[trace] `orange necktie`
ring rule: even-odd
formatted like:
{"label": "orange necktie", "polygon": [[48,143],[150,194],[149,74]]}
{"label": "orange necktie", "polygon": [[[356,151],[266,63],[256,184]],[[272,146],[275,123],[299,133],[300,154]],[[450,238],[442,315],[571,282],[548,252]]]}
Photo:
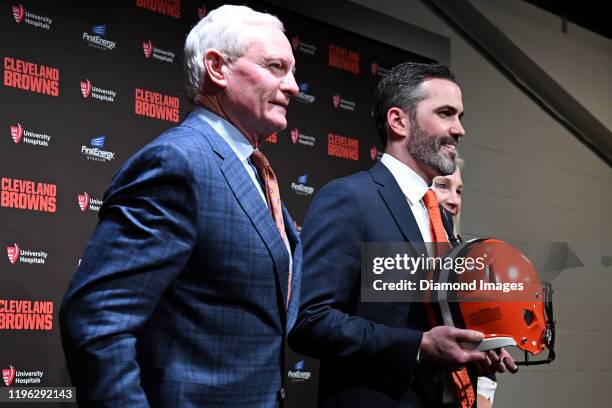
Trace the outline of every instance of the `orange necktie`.
{"label": "orange necktie", "polygon": [[[251,156],[251,160],[252,162],[258,170],[264,184],[266,200],[272,217],[283,240],[288,251],[290,252],[290,247],[286,233],[282,212],[282,207],[277,179],[265,155],[258,150],[254,150]],[[287,304],[288,305],[291,293],[291,282],[292,272],[290,267],[288,275],[288,281]]]}
{"label": "orange necktie", "polygon": [[[423,201],[428,211],[430,222],[430,227],[432,242],[449,242],[443,224],[438,201],[434,191],[429,188],[423,199]],[[465,367],[451,373],[457,396],[460,401],[462,408],[468,408],[472,407],[475,401],[475,394],[469,376]],[[435,315],[431,309],[428,315],[430,322],[435,324]]]}

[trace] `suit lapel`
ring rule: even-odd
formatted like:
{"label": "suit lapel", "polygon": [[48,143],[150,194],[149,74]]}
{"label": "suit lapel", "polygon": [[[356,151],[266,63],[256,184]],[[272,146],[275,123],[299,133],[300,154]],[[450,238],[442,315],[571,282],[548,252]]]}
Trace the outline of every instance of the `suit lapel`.
{"label": "suit lapel", "polygon": [[379,161],[372,167],[369,171],[374,181],[380,186],[378,190],[391,214],[405,238],[409,242],[424,242],[417,223],[404,195],[390,171]]}
{"label": "suit lapel", "polygon": [[280,293],[281,315],[286,320],[285,300],[287,296],[287,288],[289,261],[289,257],[283,241],[265,203],[243,165],[229,146],[208,124],[196,117],[197,123],[191,123],[192,115],[186,123],[200,130],[204,130],[203,134],[207,139],[213,149],[222,159],[220,169],[239,204],[250,220],[266,246],[273,260],[276,283]]}
{"label": "suit lapel", "polygon": [[284,205],[282,207],[287,236],[292,250],[292,261],[291,296],[287,310],[287,321],[286,326],[288,331],[291,329],[296,320],[300,303],[301,278],[302,268],[302,249],[299,236],[293,221]]}

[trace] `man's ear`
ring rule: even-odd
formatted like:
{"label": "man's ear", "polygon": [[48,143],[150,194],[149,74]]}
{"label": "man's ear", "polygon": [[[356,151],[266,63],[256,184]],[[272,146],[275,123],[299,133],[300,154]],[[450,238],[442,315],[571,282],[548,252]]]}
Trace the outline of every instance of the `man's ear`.
{"label": "man's ear", "polygon": [[390,140],[397,140],[405,138],[410,134],[410,122],[408,116],[404,111],[397,107],[391,107],[387,112],[387,126]]}
{"label": "man's ear", "polygon": [[204,74],[207,77],[205,83],[212,84],[219,88],[225,88],[227,85],[227,77],[226,73],[227,65],[227,60],[222,53],[215,49],[208,49],[203,57],[204,69]]}

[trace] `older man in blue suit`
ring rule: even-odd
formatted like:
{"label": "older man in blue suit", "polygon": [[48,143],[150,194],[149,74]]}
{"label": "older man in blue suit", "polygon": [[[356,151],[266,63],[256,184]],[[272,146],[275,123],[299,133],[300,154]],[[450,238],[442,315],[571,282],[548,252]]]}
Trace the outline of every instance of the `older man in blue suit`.
{"label": "older man in blue suit", "polygon": [[84,406],[237,407],[278,407],[285,394],[282,384],[284,341],[296,318],[300,288],[301,246],[290,216],[280,202],[274,173],[258,148],[271,133],[286,128],[286,109],[291,97],[299,93],[293,74],[295,61],[281,22],[275,17],[238,6],[224,6],[213,11],[193,28],[187,39],[185,49],[188,95],[198,107],[177,127],[169,130],[129,159],[116,174],[105,196],[99,223],[65,297],[61,312],[62,341],[79,402]]}

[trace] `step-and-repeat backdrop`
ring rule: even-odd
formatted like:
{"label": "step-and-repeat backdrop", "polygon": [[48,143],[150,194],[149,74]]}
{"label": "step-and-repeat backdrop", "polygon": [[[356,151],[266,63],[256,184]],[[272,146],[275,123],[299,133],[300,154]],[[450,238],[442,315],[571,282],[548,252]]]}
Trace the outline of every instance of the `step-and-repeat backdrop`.
{"label": "step-and-repeat backdrop", "polygon": [[[189,29],[220,3],[179,0],[148,0],[81,2],[13,0],[0,2],[0,56],[2,63],[2,83],[0,91],[0,246],[0,369],[15,369],[15,379],[1,383],[3,387],[70,385],[64,362],[57,319],[61,300],[96,222],[103,194],[116,170],[130,155],[164,131],[178,123],[192,109],[183,93],[182,48]],[[257,10],[275,13],[284,23],[297,63],[296,77],[301,92],[289,107],[287,129],[271,136],[264,148],[278,176],[282,198],[299,225],[314,194],[329,180],[370,167],[382,153],[370,112],[373,91],[379,79],[393,66],[406,60],[431,61],[425,58],[263,3],[244,2]],[[290,406],[307,407],[313,404],[316,395],[317,361],[287,352],[287,401]]]}

